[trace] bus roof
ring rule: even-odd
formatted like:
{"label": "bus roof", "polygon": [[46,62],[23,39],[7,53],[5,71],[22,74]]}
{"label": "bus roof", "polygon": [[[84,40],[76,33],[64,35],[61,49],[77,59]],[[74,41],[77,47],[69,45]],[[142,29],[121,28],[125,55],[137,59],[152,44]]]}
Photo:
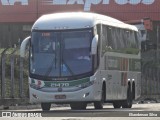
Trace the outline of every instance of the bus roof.
{"label": "bus roof", "polygon": [[101,23],[110,26],[112,26],[120,28],[128,29],[136,31],[138,31],[136,27],[125,23],[111,17],[98,14],[94,13],[80,12],[67,12],[65,13],[57,13],[44,15],[39,18],[34,24],[32,28],[32,29],[43,30],[55,30],[72,29],[78,29],[89,28],[95,26],[95,25]]}

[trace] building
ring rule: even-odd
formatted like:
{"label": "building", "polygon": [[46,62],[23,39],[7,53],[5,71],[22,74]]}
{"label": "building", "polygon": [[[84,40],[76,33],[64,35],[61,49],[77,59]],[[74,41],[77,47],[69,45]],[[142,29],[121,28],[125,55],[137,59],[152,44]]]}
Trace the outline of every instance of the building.
{"label": "building", "polygon": [[20,41],[30,34],[30,30],[32,25],[35,21],[38,18],[43,14],[59,12],[74,11],[79,11],[94,12],[110,16],[118,19],[124,21],[138,20],[142,20],[144,18],[149,18],[154,21],[160,21],[160,0],[0,0],[0,47],[9,47],[14,45],[15,44],[20,44]]}

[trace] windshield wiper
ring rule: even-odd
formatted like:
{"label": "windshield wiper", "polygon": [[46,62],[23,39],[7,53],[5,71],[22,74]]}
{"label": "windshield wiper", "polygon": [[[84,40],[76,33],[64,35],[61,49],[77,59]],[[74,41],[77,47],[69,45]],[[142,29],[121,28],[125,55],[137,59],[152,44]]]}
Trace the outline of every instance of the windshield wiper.
{"label": "windshield wiper", "polygon": [[[52,54],[56,56],[55,57],[54,56],[50,66],[48,70],[46,71],[45,76],[49,76],[50,72],[51,73],[53,67],[53,63],[55,67],[56,70],[57,58],[56,59],[57,55],[56,47],[53,51],[54,54]],[[56,45],[56,40],[55,43]]]}
{"label": "windshield wiper", "polygon": [[53,67],[54,61],[55,63],[55,70],[56,68],[56,60],[57,62],[56,58],[56,54],[55,53],[55,57],[54,57],[48,70],[46,71],[45,76],[49,76],[50,72],[51,73]]}
{"label": "windshield wiper", "polygon": [[71,74],[72,75],[76,75],[74,73],[69,66],[64,60],[62,56],[62,62],[66,67]]}

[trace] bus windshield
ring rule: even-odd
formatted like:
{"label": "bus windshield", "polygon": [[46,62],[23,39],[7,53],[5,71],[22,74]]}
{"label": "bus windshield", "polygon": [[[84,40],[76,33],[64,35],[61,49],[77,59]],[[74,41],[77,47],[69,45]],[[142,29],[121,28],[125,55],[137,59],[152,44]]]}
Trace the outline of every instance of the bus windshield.
{"label": "bus windshield", "polygon": [[32,34],[31,44],[30,59],[30,74],[32,75],[53,78],[75,77],[83,75],[89,75],[92,71],[92,62],[93,62],[92,58],[90,54],[91,49],[92,31],[87,29],[88,30],[74,31],[61,31],[55,32],[57,31],[33,31]]}

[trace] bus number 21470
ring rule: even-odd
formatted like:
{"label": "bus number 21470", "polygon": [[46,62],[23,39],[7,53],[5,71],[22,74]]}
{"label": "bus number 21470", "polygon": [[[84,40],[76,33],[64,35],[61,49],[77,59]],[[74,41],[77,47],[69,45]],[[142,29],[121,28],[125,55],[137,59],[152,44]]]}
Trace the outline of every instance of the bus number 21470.
{"label": "bus number 21470", "polygon": [[51,87],[69,87],[70,86],[69,83],[51,83]]}

